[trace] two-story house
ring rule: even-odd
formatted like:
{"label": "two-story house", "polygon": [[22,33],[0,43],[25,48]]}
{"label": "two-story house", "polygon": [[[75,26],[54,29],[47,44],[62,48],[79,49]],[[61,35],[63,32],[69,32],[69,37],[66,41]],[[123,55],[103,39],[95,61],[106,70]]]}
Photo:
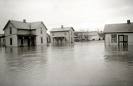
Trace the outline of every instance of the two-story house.
{"label": "two-story house", "polygon": [[46,45],[47,43],[47,32],[46,34],[47,29],[43,22],[26,22],[26,20],[21,21],[9,20],[5,26],[3,30],[4,31],[5,41],[5,46],[29,46],[42,45]]}
{"label": "two-story house", "polygon": [[63,44],[70,43],[74,43],[74,31],[73,27],[65,27],[61,26],[61,28],[53,28],[50,32],[51,36],[51,40],[52,44]]}

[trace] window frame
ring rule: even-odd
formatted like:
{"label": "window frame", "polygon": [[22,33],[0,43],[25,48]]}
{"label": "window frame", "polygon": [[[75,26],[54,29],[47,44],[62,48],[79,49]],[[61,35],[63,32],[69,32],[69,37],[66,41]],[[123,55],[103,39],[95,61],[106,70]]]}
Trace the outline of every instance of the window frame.
{"label": "window frame", "polygon": [[43,37],[41,37],[41,44],[43,44]]}
{"label": "window frame", "polygon": [[117,35],[118,34],[111,34],[111,43],[117,43],[117,37],[118,39]]}
{"label": "window frame", "polygon": [[43,34],[43,29],[41,27],[41,34]]}

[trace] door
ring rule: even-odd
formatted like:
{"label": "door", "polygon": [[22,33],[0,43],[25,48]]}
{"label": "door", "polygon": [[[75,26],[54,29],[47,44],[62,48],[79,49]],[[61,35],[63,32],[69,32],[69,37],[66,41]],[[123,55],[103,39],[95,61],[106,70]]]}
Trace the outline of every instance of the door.
{"label": "door", "polygon": [[128,35],[118,35],[118,45],[121,46],[127,46],[128,44]]}

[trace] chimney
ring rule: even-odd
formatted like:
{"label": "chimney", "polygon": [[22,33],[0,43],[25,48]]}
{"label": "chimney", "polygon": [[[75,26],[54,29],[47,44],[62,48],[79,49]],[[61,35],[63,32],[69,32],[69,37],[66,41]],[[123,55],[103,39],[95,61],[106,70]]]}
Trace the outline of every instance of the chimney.
{"label": "chimney", "polygon": [[26,23],[26,19],[23,19],[23,23]]}
{"label": "chimney", "polygon": [[127,20],[127,24],[131,24],[130,20]]}
{"label": "chimney", "polygon": [[61,25],[62,30],[63,29],[63,25]]}

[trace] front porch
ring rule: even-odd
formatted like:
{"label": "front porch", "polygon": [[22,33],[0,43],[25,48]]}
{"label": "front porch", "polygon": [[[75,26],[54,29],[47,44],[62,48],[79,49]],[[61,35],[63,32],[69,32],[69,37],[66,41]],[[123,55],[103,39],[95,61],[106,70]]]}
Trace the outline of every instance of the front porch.
{"label": "front porch", "polygon": [[53,44],[65,44],[67,41],[66,37],[53,37],[52,41],[53,39]]}
{"label": "front porch", "polygon": [[18,40],[18,46],[35,46],[36,44],[36,36],[34,35],[19,35],[17,36]]}

